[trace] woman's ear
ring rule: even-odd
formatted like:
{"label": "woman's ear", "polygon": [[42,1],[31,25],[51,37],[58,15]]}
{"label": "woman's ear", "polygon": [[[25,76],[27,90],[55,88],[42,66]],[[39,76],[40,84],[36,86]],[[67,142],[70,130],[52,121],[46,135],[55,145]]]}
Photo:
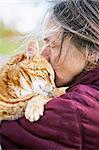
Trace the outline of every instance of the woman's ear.
{"label": "woman's ear", "polygon": [[86,62],[84,70],[87,71],[89,71],[93,69],[97,66],[99,65],[98,62],[99,64],[99,52],[94,51],[96,52],[89,52],[91,51],[87,52],[86,58]]}
{"label": "woman's ear", "polygon": [[30,59],[37,55],[39,55],[39,46],[37,41],[29,41],[26,48],[26,55],[28,59]]}

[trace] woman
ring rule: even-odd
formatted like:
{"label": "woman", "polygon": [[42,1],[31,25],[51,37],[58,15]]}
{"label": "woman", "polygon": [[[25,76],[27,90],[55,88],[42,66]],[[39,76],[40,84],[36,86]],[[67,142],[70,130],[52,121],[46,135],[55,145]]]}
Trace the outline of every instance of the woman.
{"label": "woman", "polygon": [[53,7],[53,11],[47,19],[46,28],[44,28],[44,39],[46,46],[42,54],[51,64],[55,72],[56,77],[55,82],[57,86],[69,86],[68,90],[64,95],[54,99],[48,103],[45,107],[45,114],[39,121],[34,123],[30,123],[24,118],[14,121],[10,122],[4,121],[1,126],[1,144],[3,149],[19,149],[48,150],[99,150],[99,86],[99,0],[64,0],[57,4]]}

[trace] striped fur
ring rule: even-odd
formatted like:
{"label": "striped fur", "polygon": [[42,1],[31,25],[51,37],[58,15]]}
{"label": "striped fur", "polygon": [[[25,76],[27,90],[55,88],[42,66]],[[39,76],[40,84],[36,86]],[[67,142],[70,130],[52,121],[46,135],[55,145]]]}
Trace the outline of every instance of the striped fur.
{"label": "striped fur", "polygon": [[[5,120],[13,120],[19,118],[23,116],[25,112],[25,110],[29,101],[38,95],[49,98],[54,97],[52,96],[63,94],[59,91],[54,89],[56,89],[54,82],[54,74],[53,70],[51,66],[47,61],[46,59],[39,55],[36,55],[30,58],[27,57],[26,52],[25,52],[17,55],[10,59],[8,63],[0,70],[0,121]],[[57,91],[59,92],[54,92]]]}

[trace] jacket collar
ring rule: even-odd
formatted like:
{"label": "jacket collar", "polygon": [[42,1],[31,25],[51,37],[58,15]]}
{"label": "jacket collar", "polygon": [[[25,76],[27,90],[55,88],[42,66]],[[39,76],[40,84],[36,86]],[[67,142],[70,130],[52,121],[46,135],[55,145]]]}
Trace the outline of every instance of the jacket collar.
{"label": "jacket collar", "polygon": [[77,76],[68,84],[70,90],[73,86],[74,86],[78,84],[90,85],[90,86],[94,87],[99,90],[99,67],[96,68],[90,71],[84,72],[83,72]]}

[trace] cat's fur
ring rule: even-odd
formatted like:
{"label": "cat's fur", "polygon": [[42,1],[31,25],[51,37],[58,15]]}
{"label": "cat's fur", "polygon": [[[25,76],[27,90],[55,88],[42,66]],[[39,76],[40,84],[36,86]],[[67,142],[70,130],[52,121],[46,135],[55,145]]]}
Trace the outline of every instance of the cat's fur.
{"label": "cat's fur", "polygon": [[54,82],[54,74],[53,70],[51,66],[46,59],[37,53],[37,47],[35,43],[34,42],[30,42],[26,51],[22,53],[18,54],[9,60],[7,64],[0,70],[0,121],[5,120],[13,120],[21,117],[25,115],[25,116],[28,120],[32,122],[38,120],[43,113],[44,109],[44,105],[54,96],[61,95],[63,92],[56,88]]}

